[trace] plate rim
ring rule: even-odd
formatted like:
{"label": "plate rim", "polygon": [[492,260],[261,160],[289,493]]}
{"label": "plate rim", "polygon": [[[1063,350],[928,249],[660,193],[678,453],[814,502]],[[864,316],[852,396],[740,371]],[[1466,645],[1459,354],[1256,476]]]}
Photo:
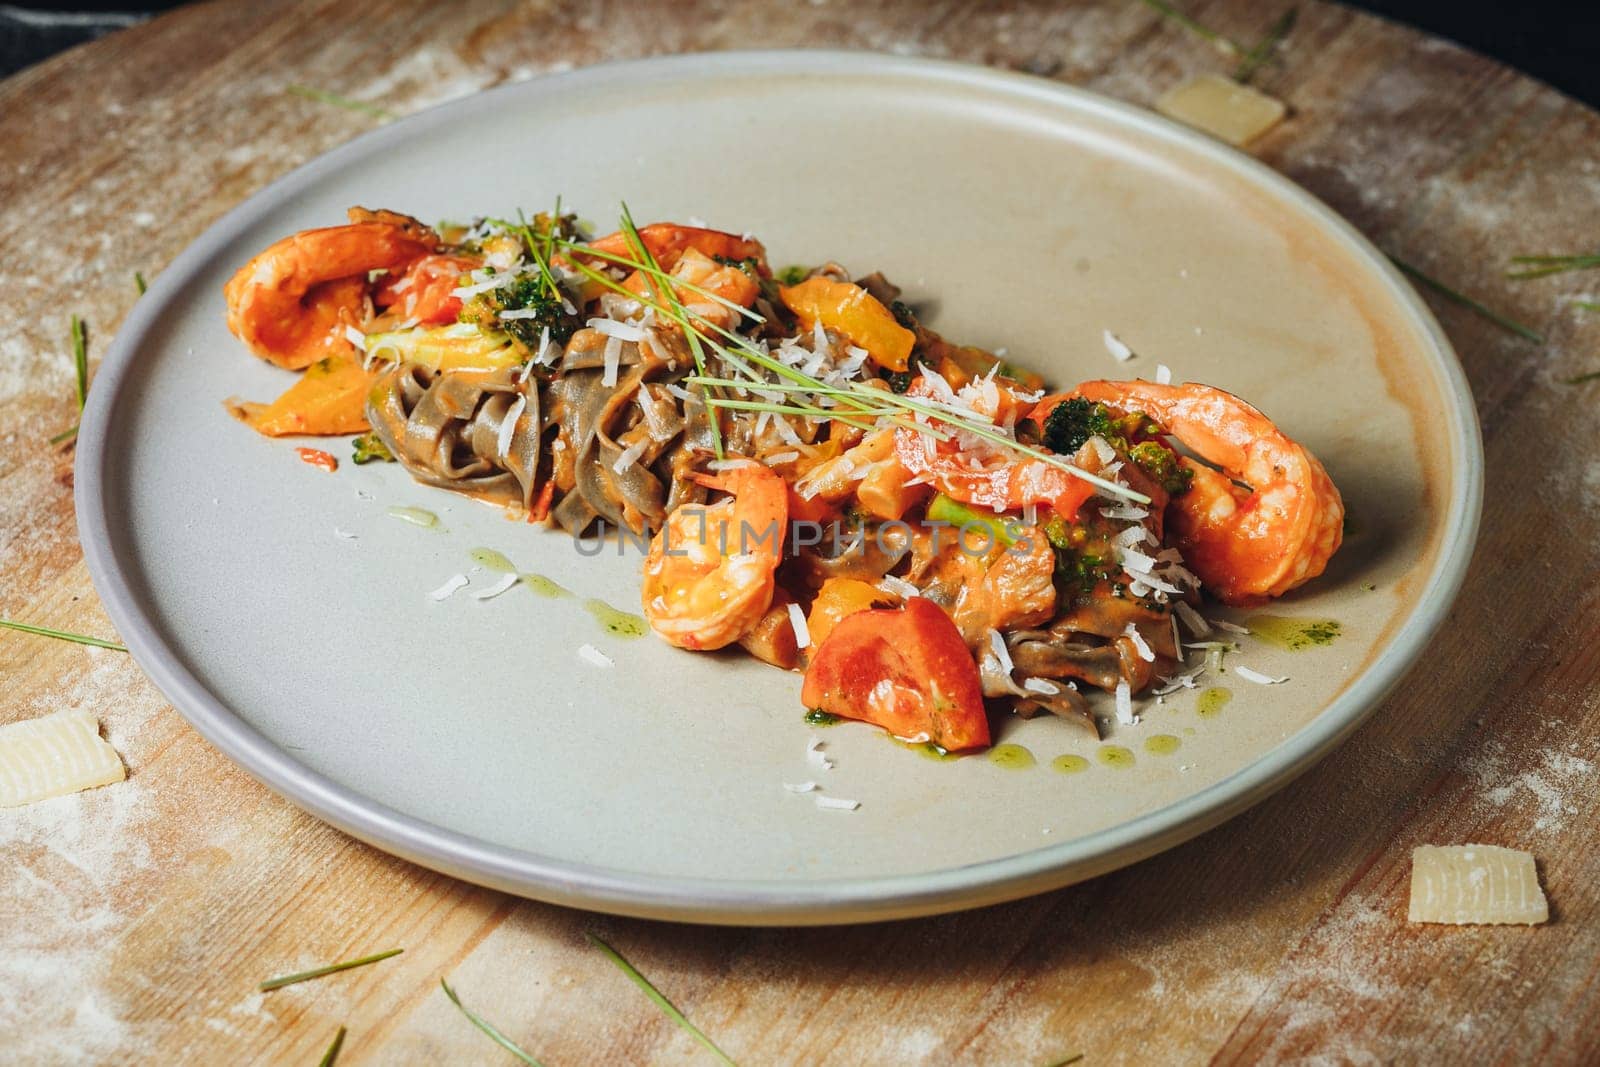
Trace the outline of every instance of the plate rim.
{"label": "plate rim", "polygon": [[[75,507],[84,560],[107,613],[138,665],[191,726],[226,757],[287,801],[371,846],[451,877],[549,903],[635,917],[724,925],[811,925],[909,918],[994,904],[1061,887],[1128,865],[1198,835],[1264,799],[1319,761],[1367,719],[1402,680],[1442,626],[1463,583],[1473,555],[1482,508],[1484,461],[1476,406],[1459,357],[1428,306],[1383,253],[1332,208],[1261,161],[1143,108],[1064,83],[978,65],[865,51],[790,49],[689,53],[611,61],[502,85],[432,107],[355,137],[282,175],[221,216],[164,269],[128,315],[104,357],[83,415],[75,463]],[[645,874],[554,858],[489,842],[400,812],[305,766],[250,726],[194,676],[162,638],[120,559],[105,493],[110,418],[140,348],[183,283],[243,229],[329,172],[392,141],[425,133],[428,126],[557,85],[565,91],[603,90],[628,81],[721,79],[746,73],[882,76],[966,85],[1074,114],[1089,114],[1205,156],[1257,187],[1264,186],[1368,266],[1427,341],[1455,415],[1444,454],[1460,458],[1449,472],[1438,557],[1410,615],[1353,681],[1304,726],[1236,772],[1180,800],[1087,836],[996,859],[904,875],[804,880],[691,878]]]}

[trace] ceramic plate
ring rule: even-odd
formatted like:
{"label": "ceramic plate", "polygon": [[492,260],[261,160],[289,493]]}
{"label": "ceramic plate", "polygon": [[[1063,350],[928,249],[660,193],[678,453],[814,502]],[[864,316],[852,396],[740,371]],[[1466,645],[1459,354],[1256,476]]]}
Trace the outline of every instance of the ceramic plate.
{"label": "ceramic plate", "polygon": [[[385,126],[295,171],[225,217],[172,264],[127,320],[95,383],[78,450],[76,506],[95,586],[138,662],[209,742],[287,799],[374,846],[463,879],[545,900],[618,913],[720,923],[850,922],[932,913],[1018,897],[1090,877],[1173,845],[1265,798],[1350,733],[1401,677],[1439,625],[1465,571],[1479,513],[1481,454],[1468,386],[1437,324],[1378,252],[1309,195],[1249,158],[1141,110],[1042,80],[959,66],[856,54],[778,53],[678,57],[598,67],[488,92]],[[394,464],[319,471],[224,414],[224,397],[272,398],[289,376],[253,358],[225,331],[222,282],[259,249],[293,230],[337,223],[352,203],[440,219],[541,208],[556,197],[604,225],[624,198],[639,219],[702,217],[715,227],[759,233],[778,264],[839,260],[858,272],[884,270],[947,336],[997,349],[1062,385],[1100,376],[1154,375],[1157,366],[1244,394],[1323,458],[1350,504],[1350,539],[1324,579],[1272,609],[1281,615],[1340,623],[1334,642],[1293,651],[1250,640],[1234,661],[1291,681],[1265,688],[1225,675],[1233,699],[1216,715],[1201,715],[1194,692],[1173,695],[1106,739],[1125,759],[1059,720],[1004,721],[998,740],[1028,748],[1038,765],[1015,770],[980,757],[934,762],[857,723],[816,730],[803,721],[798,679],[740,656],[697,655],[609,634],[583,608],[587,597],[634,608],[641,564],[637,553],[584,556],[565,535],[506,521],[498,511],[414,483]],[[491,583],[468,556],[487,546],[578,594],[546,600],[523,586],[487,602],[466,595]],[[834,812],[782,787],[809,778],[861,808]],[[436,512],[443,528],[425,531],[387,514],[396,505]],[[427,594],[459,571],[475,584],[441,603]],[[1110,328],[1139,354],[1118,365],[1101,340]],[[811,737],[824,739],[832,770],[807,762]],[[616,661],[603,670],[576,654],[587,642]],[[1051,767],[1064,754],[1088,760],[1077,774]],[[1156,734],[1178,743],[1164,754],[1146,748]]]}

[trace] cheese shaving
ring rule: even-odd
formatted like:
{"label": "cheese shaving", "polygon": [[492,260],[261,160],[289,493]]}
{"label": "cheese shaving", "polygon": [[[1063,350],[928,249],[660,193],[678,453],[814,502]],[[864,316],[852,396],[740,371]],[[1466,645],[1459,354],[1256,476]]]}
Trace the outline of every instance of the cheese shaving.
{"label": "cheese shaving", "polygon": [[1275,677],[1264,674],[1242,665],[1235,665],[1234,670],[1239,677],[1257,684],[1266,685],[1280,684],[1289,680],[1287,676]]}
{"label": "cheese shaving", "polygon": [[818,784],[814,781],[808,780],[800,783],[783,783],[783,788],[792,793],[801,794],[812,792],[818,789]]}
{"label": "cheese shaving", "polygon": [[1115,693],[1116,718],[1119,723],[1125,725],[1135,725],[1139,720],[1132,707],[1130,686],[1125,678],[1118,682]]}
{"label": "cheese shaving", "polygon": [[806,648],[811,646],[811,640],[807,620],[804,612],[798,603],[789,603],[787,608],[790,621],[795,637],[797,648]]}
{"label": "cheese shaving", "polygon": [[451,577],[442,585],[429,594],[430,599],[437,601],[442,601],[448,598],[460,589],[468,585],[469,581],[465,575],[457,574]]}
{"label": "cheese shaving", "polygon": [[520,582],[520,575],[513,573],[505,575],[494,585],[472,594],[474,598],[481,601],[491,599],[505,593]]}
{"label": "cheese shaving", "polygon": [[1132,642],[1139,657],[1148,662],[1153,662],[1155,658],[1154,652],[1138,629],[1135,623],[1129,622],[1126,627],[1124,633]]}
{"label": "cheese shaving", "polygon": [[1113,334],[1110,330],[1106,329],[1102,335],[1107,352],[1120,362],[1125,362],[1133,358],[1135,354],[1131,348]]}
{"label": "cheese shaving", "polygon": [[592,645],[586,643],[577,650],[578,657],[596,667],[605,668],[610,668],[614,666],[612,658]]}
{"label": "cheese shaving", "polygon": [[860,807],[859,801],[837,797],[818,795],[815,799],[816,806],[820,809],[827,810],[854,811]]}

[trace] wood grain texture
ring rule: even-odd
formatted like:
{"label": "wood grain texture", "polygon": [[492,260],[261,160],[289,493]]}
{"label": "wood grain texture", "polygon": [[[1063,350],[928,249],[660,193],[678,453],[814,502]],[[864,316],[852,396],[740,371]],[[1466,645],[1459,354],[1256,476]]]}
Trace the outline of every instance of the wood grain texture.
{"label": "wood grain texture", "polygon": [[[502,1062],[438,991],[438,977],[550,1064],[707,1062],[581,935],[604,935],[742,1064],[1041,1064],[1081,1050],[1089,1062],[1600,1062],[1600,546],[1600,385],[1568,386],[1561,379],[1600,366],[1600,316],[1569,305],[1600,293],[1600,274],[1514,283],[1500,276],[1510,253],[1592,249],[1600,230],[1600,116],[1526,78],[1448,44],[1333,6],[1303,3],[1299,27],[1258,84],[1288,100],[1294,112],[1255,152],[1334,206],[1382,246],[1543,331],[1547,344],[1523,342],[1453,304],[1435,303],[1477,394],[1489,461],[1482,543],[1450,627],[1380,713],[1340,750],[1268,803],[1183,847],[1075,888],[979,912],[867,928],[726,931],[603,918],[519,900],[436,876],[355,843],[272,796],[202,743],[124,655],[0,633],[0,722],[78,705],[96,709],[131,771],[127,783],[0,816],[0,1061],[313,1063],[343,1022],[346,1063]],[[67,313],[87,315],[96,359],[135,298],[133,271],[152,276],[217,217],[276,176],[367,128],[372,119],[286,94],[296,81],[406,112],[496,84],[602,60],[697,49],[818,44],[939,56],[1029,71],[1144,104],[1190,74],[1227,67],[1214,51],[1132,0],[1066,4],[841,0],[783,5],[696,2],[411,4],[380,1],[197,5],[76,50],[0,85],[0,615],[110,636],[75,543],[68,456],[43,442],[75,419]],[[1504,843],[1539,855],[1554,921],[1537,929],[1412,927],[1404,922],[1409,850],[1418,843]],[[1186,5],[1203,23],[1252,40],[1279,14],[1278,3],[1214,0]],[[404,956],[261,996],[264,977],[399,945]]]}

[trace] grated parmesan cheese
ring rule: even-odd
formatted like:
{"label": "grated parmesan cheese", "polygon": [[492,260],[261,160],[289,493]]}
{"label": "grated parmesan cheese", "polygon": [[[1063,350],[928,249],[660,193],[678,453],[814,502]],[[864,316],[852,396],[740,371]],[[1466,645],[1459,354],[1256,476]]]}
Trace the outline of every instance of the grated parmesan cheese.
{"label": "grated parmesan cheese", "polygon": [[1118,681],[1115,693],[1116,718],[1119,723],[1125,725],[1135,725],[1139,720],[1132,707],[1130,686],[1126,678]]}
{"label": "grated parmesan cheese", "polygon": [[497,455],[503,458],[508,457],[512,446],[517,424],[527,406],[526,395],[519,395],[511,404],[502,420],[497,439]]}
{"label": "grated parmesan cheese", "polygon": [[623,450],[613,464],[612,468],[615,473],[622,474],[635,465],[651,443],[648,437],[641,439]]}
{"label": "grated parmesan cheese", "polygon": [[469,581],[465,575],[455,574],[442,585],[429,594],[430,599],[437,601],[442,601],[448,598],[460,589],[468,585]]}
{"label": "grated parmesan cheese", "polygon": [[1148,662],[1154,662],[1155,654],[1137,627],[1135,623],[1129,621],[1124,632],[1131,640],[1139,657]]}
{"label": "grated parmesan cheese", "polygon": [[799,604],[790,602],[787,606],[790,622],[795,636],[797,647],[803,649],[811,646],[811,640],[807,620],[804,612]]}
{"label": "grated parmesan cheese", "polygon": [[472,594],[475,599],[482,601],[491,599],[505,593],[520,582],[521,578],[518,574],[513,573],[505,575],[494,585]]}
{"label": "grated parmesan cheese", "polygon": [[578,657],[596,667],[605,668],[610,668],[614,666],[612,658],[592,645],[586,643],[577,650]]}
{"label": "grated parmesan cheese", "polygon": [[1257,684],[1266,685],[1280,684],[1289,680],[1287,676],[1275,677],[1264,674],[1242,665],[1236,665],[1233,671],[1240,677]]}
{"label": "grated parmesan cheese", "polygon": [[1171,370],[1167,365],[1158,363],[1155,374],[1155,380],[1157,384],[1167,385],[1171,383],[1172,379],[1172,374]]}
{"label": "grated parmesan cheese", "polygon": [[860,807],[860,801],[842,798],[819,795],[815,798],[816,805],[819,809],[828,810],[853,811]]}
{"label": "grated parmesan cheese", "polygon": [[1125,362],[1133,358],[1135,354],[1131,348],[1113,334],[1111,330],[1107,329],[1103,331],[1103,341],[1108,353],[1120,362]]}
{"label": "grated parmesan cheese", "polygon": [[808,780],[800,783],[783,783],[783,788],[792,793],[801,794],[812,792],[818,789],[818,784],[814,781]]}

